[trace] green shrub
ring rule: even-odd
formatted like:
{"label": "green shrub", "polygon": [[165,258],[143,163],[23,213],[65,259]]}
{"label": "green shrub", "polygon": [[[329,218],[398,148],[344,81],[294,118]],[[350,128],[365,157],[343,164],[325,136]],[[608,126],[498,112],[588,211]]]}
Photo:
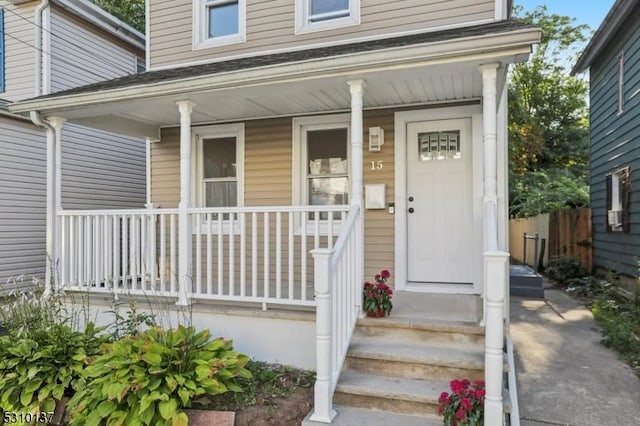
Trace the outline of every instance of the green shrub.
{"label": "green shrub", "polygon": [[570,280],[577,278],[581,278],[587,275],[586,271],[582,267],[578,259],[571,256],[560,256],[550,260],[546,271],[549,277],[564,285],[568,284]]}
{"label": "green shrub", "polygon": [[11,335],[0,337],[0,412],[8,411],[15,412],[49,412],[54,410],[56,401],[72,391],[82,387],[83,381],[81,374],[84,368],[83,360],[88,356],[94,356],[101,343],[105,341],[103,337],[98,337],[99,330],[91,322],[84,332],[78,332],[65,325],[55,324],[45,329],[31,331],[29,336]]}
{"label": "green shrub", "polygon": [[232,351],[232,343],[221,338],[210,340],[209,330],[196,333],[194,327],[180,326],[176,329],[166,330],[159,327],[153,327],[137,335],[129,335],[111,344],[103,345],[104,353],[94,359],[88,358],[89,366],[83,371],[88,383],[70,399],[71,425],[97,425],[105,423],[109,425],[186,425],[188,420],[181,408],[188,408],[196,396],[221,394],[228,391],[240,392],[241,388],[236,384],[236,377],[250,377],[250,372],[245,367],[249,357]]}

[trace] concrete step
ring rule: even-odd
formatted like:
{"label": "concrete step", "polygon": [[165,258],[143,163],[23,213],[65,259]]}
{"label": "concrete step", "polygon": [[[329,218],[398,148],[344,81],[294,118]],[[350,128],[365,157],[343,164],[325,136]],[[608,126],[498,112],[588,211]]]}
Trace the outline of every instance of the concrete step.
{"label": "concrete step", "polygon": [[367,409],[373,409],[388,412],[416,416],[437,416],[438,400],[441,393],[448,390],[448,381],[425,380],[391,377],[357,372],[347,371],[342,373],[334,397],[334,404]]}
{"label": "concrete step", "polygon": [[544,298],[544,289],[542,276],[534,271],[532,268],[526,265],[510,265],[510,295],[533,298]]}
{"label": "concrete step", "polygon": [[437,380],[449,381],[455,378],[484,379],[484,348],[478,344],[463,344],[458,347],[420,343],[412,344],[390,344],[376,338],[360,338],[353,340],[348,351],[343,370],[375,374],[403,378],[427,378]]}
{"label": "concrete step", "polygon": [[438,321],[465,321],[477,323],[482,317],[482,299],[477,295],[465,294],[425,293],[421,293],[402,291],[396,291],[393,296],[394,309],[391,313],[390,318],[425,319]]}
{"label": "concrete step", "polygon": [[[442,418],[434,415],[422,416],[412,416],[386,412],[375,410],[370,410],[345,406],[334,406],[338,414],[332,423],[332,426],[430,426],[442,426]],[[323,426],[327,424],[315,422],[309,420],[311,412],[302,423],[302,426]]]}
{"label": "concrete step", "polygon": [[427,342],[458,345],[475,344],[484,344],[484,328],[476,322],[450,321],[444,321],[420,319],[414,319],[390,316],[383,318],[364,318],[359,320],[354,335],[354,339],[364,335],[368,337],[377,336],[387,342],[407,342],[418,343]]}

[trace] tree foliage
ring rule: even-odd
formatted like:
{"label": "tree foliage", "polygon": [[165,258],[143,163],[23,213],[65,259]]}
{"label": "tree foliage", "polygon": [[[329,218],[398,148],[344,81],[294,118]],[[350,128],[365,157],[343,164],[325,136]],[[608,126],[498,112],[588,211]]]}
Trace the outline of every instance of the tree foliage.
{"label": "tree foliage", "polygon": [[[576,46],[586,41],[587,25],[575,25],[573,18],[548,13],[545,5],[524,14],[519,18],[542,29],[542,38],[528,62],[516,65],[512,68],[509,85],[510,201],[510,211],[513,216],[520,217],[533,215],[562,207],[588,204],[588,128],[587,83],[579,77],[570,76],[566,68],[575,58]],[[522,14],[522,8],[516,8],[516,14]]]}
{"label": "tree foliage", "polygon": [[95,4],[110,13],[139,31],[143,33],[145,32],[145,0],[90,0]]}

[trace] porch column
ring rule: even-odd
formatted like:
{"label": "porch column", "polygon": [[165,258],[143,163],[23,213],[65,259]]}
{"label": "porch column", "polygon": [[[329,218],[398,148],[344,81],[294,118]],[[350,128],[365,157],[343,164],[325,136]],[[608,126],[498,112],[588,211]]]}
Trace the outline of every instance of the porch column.
{"label": "porch column", "polygon": [[176,304],[184,306],[190,304],[190,297],[192,281],[192,235],[191,218],[188,210],[191,206],[191,114],[195,104],[187,100],[177,102],[180,115],[180,190],[179,213],[179,250],[178,257],[179,261],[178,270],[179,292],[179,298]]}
{"label": "porch column", "polygon": [[488,426],[502,426],[504,417],[502,396],[503,380],[503,345],[504,333],[503,312],[505,287],[507,283],[506,266],[509,254],[498,251],[497,178],[497,71],[499,64],[488,64],[480,67],[483,81],[483,130],[484,152],[484,292],[485,317],[485,377],[486,387],[484,424]]}
{"label": "porch column", "polygon": [[351,172],[351,199],[350,204],[356,204],[362,207],[363,201],[363,90],[365,86],[364,80],[351,80],[346,83],[349,85],[351,98],[351,161],[352,167]]}
{"label": "porch column", "polygon": [[53,268],[49,273],[53,272],[55,274],[50,281],[52,290],[54,285],[60,286],[66,284],[60,282],[61,278],[59,274],[62,260],[62,245],[61,222],[58,213],[62,208],[62,128],[66,119],[59,117],[51,117],[47,120],[53,129],[52,135],[53,141],[52,153],[54,158],[48,160],[53,162],[53,201],[53,210],[51,219],[53,226],[53,242],[50,248],[48,243],[47,245],[48,256],[52,256]]}

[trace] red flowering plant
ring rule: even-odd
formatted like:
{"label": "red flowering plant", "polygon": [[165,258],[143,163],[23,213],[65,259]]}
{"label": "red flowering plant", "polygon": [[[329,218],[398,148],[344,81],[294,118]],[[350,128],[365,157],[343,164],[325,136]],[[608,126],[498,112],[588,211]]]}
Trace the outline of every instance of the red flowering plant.
{"label": "red flowering plant", "polygon": [[365,282],[363,290],[363,307],[364,311],[380,315],[376,316],[384,316],[384,314],[388,315],[392,311],[393,306],[391,299],[393,292],[391,288],[386,283],[390,276],[390,272],[387,270],[382,270],[380,273],[375,275],[375,283]]}
{"label": "red flowering plant", "polygon": [[439,402],[438,414],[444,416],[443,424],[448,426],[452,425],[463,426],[482,426],[484,422],[485,383],[481,380],[471,382],[466,379],[463,380],[454,380],[450,382],[451,394],[444,392],[440,395]]}

